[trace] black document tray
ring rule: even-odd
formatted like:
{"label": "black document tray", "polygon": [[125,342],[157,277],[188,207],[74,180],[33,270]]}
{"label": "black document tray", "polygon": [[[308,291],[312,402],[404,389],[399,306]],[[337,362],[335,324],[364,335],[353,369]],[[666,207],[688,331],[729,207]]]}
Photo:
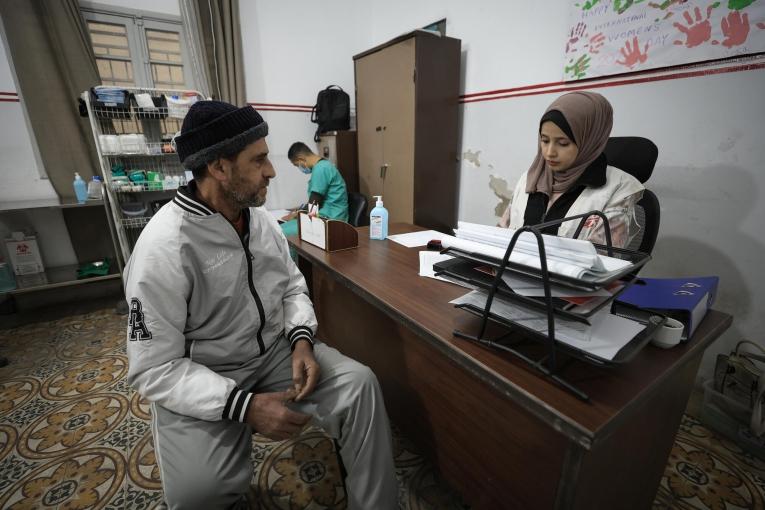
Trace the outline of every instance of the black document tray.
{"label": "black document tray", "polygon": [[[465,283],[474,288],[490,291],[495,277],[486,273],[476,270],[476,262],[470,259],[459,257],[450,260],[439,262],[433,265],[435,275]],[[587,318],[611,303],[613,299],[624,291],[635,278],[627,274],[623,279],[621,288],[610,296],[585,313],[579,313],[573,310],[565,310],[561,307],[570,303],[559,298],[553,298],[555,314],[571,320],[588,323]],[[524,296],[516,293],[503,282],[497,288],[497,293],[504,299],[517,302],[543,310],[547,310],[547,305],[544,299]]]}
{"label": "black document tray", "polygon": [[[652,258],[647,253],[618,248],[612,248],[615,257],[631,263],[620,270],[609,273],[600,278],[590,279],[580,279],[549,272],[549,280],[553,283],[581,290],[590,291],[598,290],[626,276],[635,274]],[[442,253],[469,260],[498,269],[502,261],[491,257],[450,247],[442,251]],[[506,269],[522,274],[542,279],[542,273],[540,269],[508,261]],[[593,243],[599,253],[603,254],[607,250],[607,246]]]}
{"label": "black document tray", "polygon": [[[630,313],[619,314],[620,310],[615,305],[612,312],[616,315],[625,316],[638,322],[645,324],[645,328],[629,342],[619,350],[612,360],[607,359],[589,353],[559,340],[555,341],[556,349],[572,357],[586,362],[605,367],[622,365],[631,361],[653,338],[656,332],[666,322],[666,316],[653,313],[645,313],[641,321],[639,309],[627,306],[623,308],[630,308]],[[488,317],[494,322],[512,330],[520,330],[526,332],[527,336],[544,344],[550,340],[547,336],[525,326],[521,324],[510,321],[490,312]],[[465,303],[454,306],[483,318],[484,308]],[[624,307],[620,303],[618,307]]]}

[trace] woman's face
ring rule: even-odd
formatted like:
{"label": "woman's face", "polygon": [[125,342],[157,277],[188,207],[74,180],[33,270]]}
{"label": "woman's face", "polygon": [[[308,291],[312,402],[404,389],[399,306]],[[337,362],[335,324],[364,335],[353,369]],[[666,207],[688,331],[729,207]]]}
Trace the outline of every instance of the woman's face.
{"label": "woman's face", "polygon": [[541,125],[540,134],[540,146],[541,152],[549,168],[556,172],[566,170],[572,166],[578,154],[578,148],[574,142],[552,121],[546,121]]}

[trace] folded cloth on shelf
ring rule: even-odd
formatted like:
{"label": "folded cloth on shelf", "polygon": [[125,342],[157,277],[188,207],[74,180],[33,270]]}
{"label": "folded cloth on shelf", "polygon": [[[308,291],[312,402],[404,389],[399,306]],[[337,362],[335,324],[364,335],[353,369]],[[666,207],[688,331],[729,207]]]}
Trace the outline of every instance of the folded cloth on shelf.
{"label": "folded cloth on shelf", "polygon": [[80,279],[95,276],[103,276],[109,274],[110,264],[109,259],[103,259],[101,260],[84,264],[79,267],[77,271],[77,278]]}

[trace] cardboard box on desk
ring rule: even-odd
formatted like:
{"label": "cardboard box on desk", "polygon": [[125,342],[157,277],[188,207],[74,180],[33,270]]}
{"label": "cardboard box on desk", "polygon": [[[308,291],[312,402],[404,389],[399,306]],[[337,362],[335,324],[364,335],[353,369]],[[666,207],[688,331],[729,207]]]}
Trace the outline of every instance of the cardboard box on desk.
{"label": "cardboard box on desk", "polygon": [[338,220],[327,219],[315,216],[311,216],[306,213],[300,212],[298,218],[298,226],[299,238],[303,241],[330,252],[350,249],[358,247],[358,233],[356,229],[348,223]]}

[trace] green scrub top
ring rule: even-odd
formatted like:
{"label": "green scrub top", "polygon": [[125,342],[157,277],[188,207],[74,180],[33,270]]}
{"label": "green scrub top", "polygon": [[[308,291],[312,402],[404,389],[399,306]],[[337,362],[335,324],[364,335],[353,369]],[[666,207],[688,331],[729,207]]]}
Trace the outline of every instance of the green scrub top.
{"label": "green scrub top", "polygon": [[308,185],[308,194],[309,198],[312,192],[320,194],[324,197],[324,201],[319,210],[320,217],[348,221],[348,205],[346,185],[341,175],[335,166],[329,160],[322,159],[313,166],[310,179]]}

